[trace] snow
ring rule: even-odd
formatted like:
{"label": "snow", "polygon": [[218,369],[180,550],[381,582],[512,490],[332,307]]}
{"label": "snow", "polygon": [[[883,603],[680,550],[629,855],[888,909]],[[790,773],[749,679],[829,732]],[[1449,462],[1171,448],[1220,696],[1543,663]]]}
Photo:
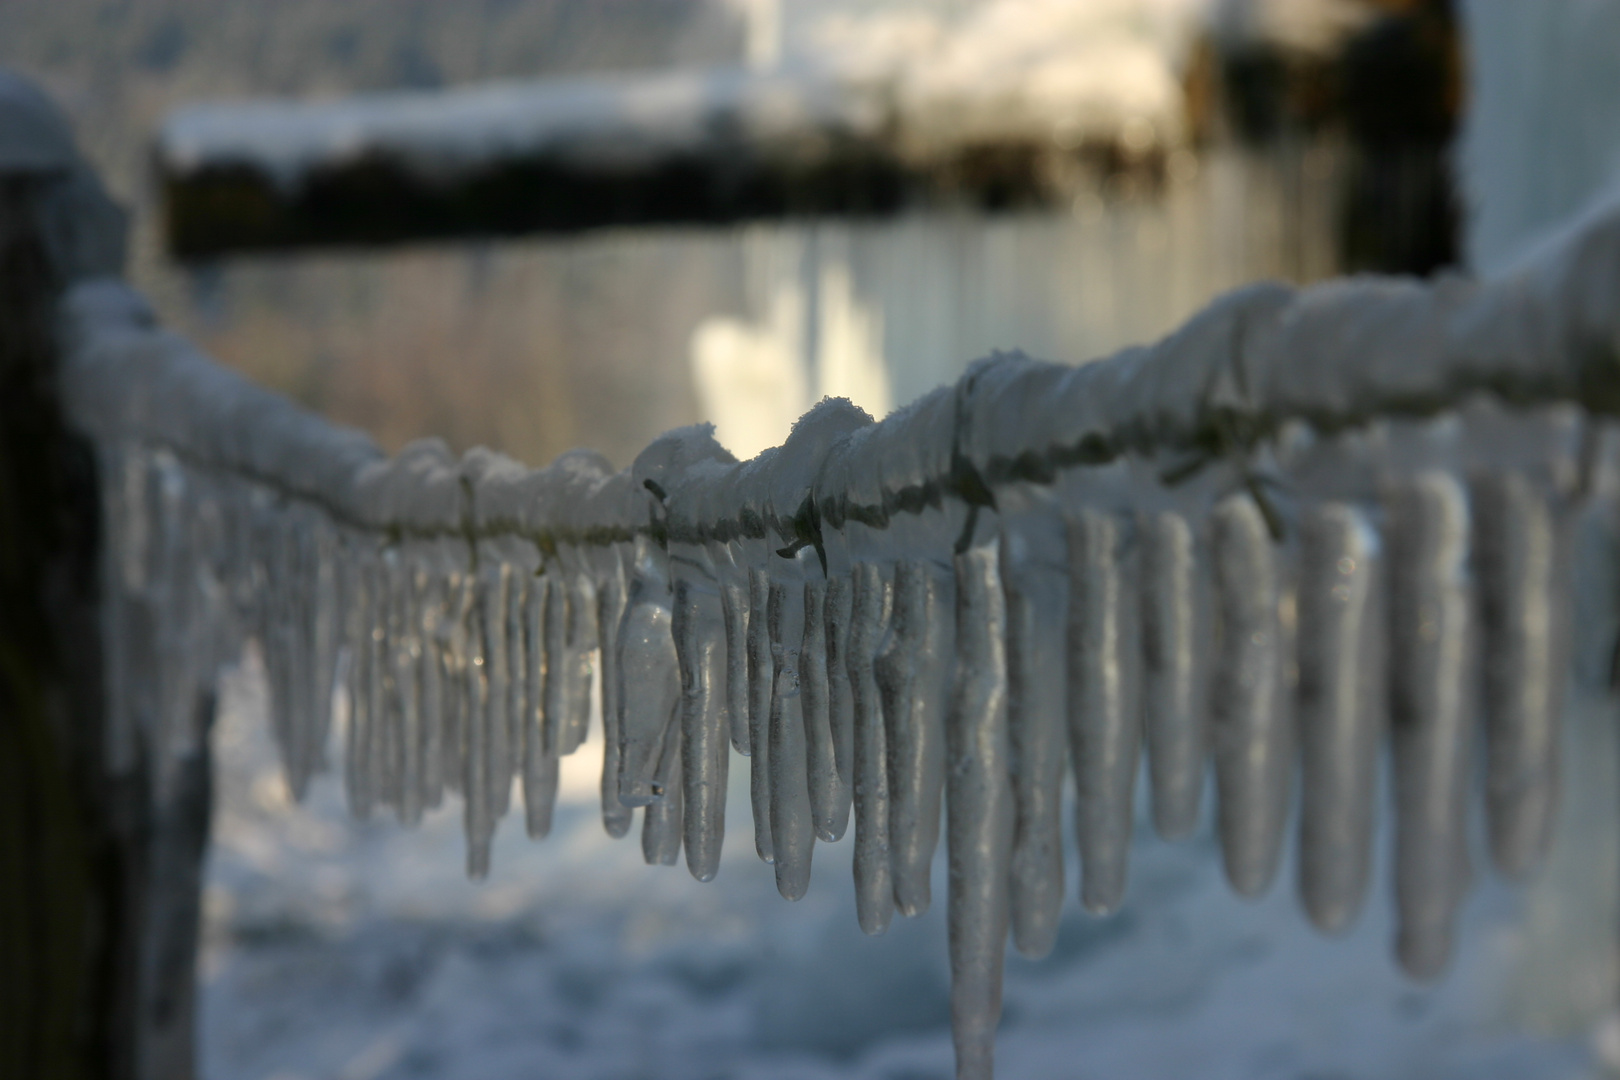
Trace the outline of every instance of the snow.
{"label": "snow", "polygon": [[286,191],[295,189],[309,170],[382,155],[427,180],[448,178],[511,158],[548,157],[608,171],[646,168],[675,153],[717,153],[742,138],[768,151],[789,153],[789,143],[814,135],[868,136],[882,118],[867,102],[819,79],[722,69],[637,76],[593,76],[535,82],[486,84],[451,91],[381,93],[327,102],[259,101],[199,104],[177,110],[166,119],[158,135],[158,158],[171,170],[182,175],[205,166],[248,165],[261,169]]}
{"label": "snow", "polygon": [[[804,900],[791,905],[778,898],[770,869],[751,857],[743,769],[734,769],[725,862],[718,882],[700,885],[681,870],[644,867],[634,845],[608,840],[595,817],[591,752],[566,760],[556,830],[546,844],[527,844],[510,821],[498,833],[491,879],[474,885],[461,876],[460,828],[447,808],[430,814],[419,832],[349,820],[333,779],[317,779],[305,806],[288,805],[249,677],[233,680],[216,741],[218,807],[209,866],[201,1006],[202,1074],[221,1080],[418,1078],[634,1077],[918,1080],[951,1077],[943,912],[896,921],[884,937],[866,938],[857,930],[848,880],[850,842],[819,846],[815,878]],[[1598,1075],[1604,1035],[1563,1020],[1528,1021],[1516,1003],[1538,947],[1529,916],[1546,898],[1487,879],[1466,905],[1457,966],[1432,989],[1407,982],[1389,958],[1392,906],[1382,883],[1360,921],[1342,938],[1323,938],[1309,928],[1284,883],[1253,904],[1233,898],[1221,879],[1206,806],[1203,829],[1181,846],[1138,835],[1128,901],[1121,914],[1098,920],[1066,904],[1054,954],[1043,961],[1009,960],[998,1054],[1003,1075],[1034,1080],[1103,1077],[1285,1080],[1318,1075],[1354,1080],[1572,1080]],[[945,890],[943,858],[935,864],[936,888]]]}

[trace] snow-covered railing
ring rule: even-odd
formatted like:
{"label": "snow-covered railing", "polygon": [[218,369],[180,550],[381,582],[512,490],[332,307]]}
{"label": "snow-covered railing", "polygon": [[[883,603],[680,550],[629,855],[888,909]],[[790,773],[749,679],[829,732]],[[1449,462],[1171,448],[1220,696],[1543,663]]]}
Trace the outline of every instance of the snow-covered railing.
{"label": "snow-covered railing", "polygon": [[324,103],[260,102],[193,105],[169,117],[159,135],[155,154],[163,177],[170,248],[180,257],[206,257],[233,250],[329,243],[376,243],[429,236],[571,231],[597,226],[721,222],[786,214],[888,212],[900,205],[907,182],[922,175],[904,164],[885,130],[887,115],[877,95],[853,92],[825,78],[718,70],[499,84],[447,92],[395,92]]}
{"label": "snow-covered railing", "polygon": [[[63,300],[67,413],[96,443],[104,496],[112,744],[196,747],[204,737],[183,707],[251,634],[264,644],[276,737],[295,793],[322,764],[335,703],[348,710],[345,783],[356,814],[387,807],[409,824],[452,791],[463,797],[470,873],[486,872],[491,836],[520,780],[529,835],[548,833],[561,757],[578,749],[599,714],[605,745],[601,808],[608,832],[625,835],[639,806],[648,862],[685,862],[703,880],[717,874],[731,749],[749,755],[755,845],[789,900],[805,894],[815,845],[854,831],[854,883],[861,927],[872,933],[931,904],[929,872],[945,810],[953,1016],[960,1075],[989,1075],[1006,934],[1033,957],[1052,948],[1063,896],[1062,791],[1073,772],[1083,907],[1106,914],[1124,899],[1135,781],[1145,744],[1155,827],[1172,838],[1192,830],[1212,759],[1220,845],[1233,889],[1254,896],[1271,885],[1298,790],[1301,904],[1324,931],[1354,920],[1370,882],[1378,761],[1386,738],[1392,751],[1399,961],[1418,978],[1443,969],[1467,875],[1463,846],[1475,726],[1484,723],[1486,819],[1496,866],[1521,875],[1545,847],[1555,801],[1557,726],[1568,653],[1570,524],[1592,497],[1620,396],[1620,209],[1610,207],[1490,282],[1351,279],[1300,290],[1261,284],[1222,298],[1164,341],[1076,368],[999,355],[878,423],[844,401],[823,401],[779,447],[739,463],[701,426],[663,435],[622,472],[587,451],[535,471],[482,449],[457,459],[431,439],[392,456],[222,369],[155,323],[141,299],[117,280],[82,281]],[[155,685],[155,707],[125,690]]]}

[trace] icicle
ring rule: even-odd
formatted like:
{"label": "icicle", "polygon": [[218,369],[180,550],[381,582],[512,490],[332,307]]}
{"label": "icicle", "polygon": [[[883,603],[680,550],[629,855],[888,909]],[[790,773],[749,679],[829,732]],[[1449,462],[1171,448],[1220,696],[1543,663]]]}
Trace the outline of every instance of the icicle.
{"label": "icicle", "polygon": [[492,690],[490,676],[492,645],[504,620],[498,618],[488,588],[478,588],[470,637],[471,648],[468,672],[468,705],[464,720],[464,824],[467,841],[468,875],[480,880],[489,873],[490,846],[495,826],[490,770],[491,712]]}
{"label": "icicle", "polygon": [[311,647],[312,654],[311,695],[313,737],[309,766],[312,773],[325,767],[327,746],[331,730],[333,697],[336,680],[336,659],[341,646],[341,610],[337,538],[329,522],[323,521],[314,540],[315,571],[314,594],[311,598],[312,612]]}
{"label": "icicle", "polygon": [[1120,564],[1118,523],[1111,514],[1082,510],[1067,522],[1070,575],[1067,659],[1067,701],[1070,744],[1077,784],[1077,829],[1081,862],[1081,904],[1091,914],[1107,914],[1115,911],[1124,897],[1132,826],[1133,793],[1139,758],[1140,718],[1132,699],[1131,674],[1127,666],[1127,642],[1132,642],[1126,605],[1131,594]]}
{"label": "icicle", "polygon": [[802,634],[802,607],[794,602],[798,590],[783,582],[773,582],[769,587],[767,620],[774,680],[769,708],[770,824],[777,887],[784,899],[800,900],[809,886],[815,836],[810,801],[799,650],[793,646]]}
{"label": "icicle", "polygon": [[352,653],[349,719],[345,757],[346,790],[351,814],[361,821],[369,817],[374,805],[375,797],[370,772],[372,710],[373,652],[371,645],[372,629],[373,582],[369,564],[361,552],[352,552],[351,557],[357,564],[349,575],[355,590],[351,617],[353,621],[350,637]]}
{"label": "icicle", "polygon": [[828,723],[834,751],[834,762],[842,789],[842,814],[834,819],[836,835],[832,839],[840,838],[847,828],[853,784],[853,711],[848,656],[853,593],[852,579],[835,573],[827,583],[824,605],[826,668],[828,675]]}
{"label": "icicle", "polygon": [[[317,515],[310,510],[302,522],[296,523],[298,546],[298,588],[295,635],[296,655],[294,670],[299,750],[298,781],[293,797],[300,801],[309,781],[319,767],[321,724],[317,711],[318,662],[316,652],[316,614],[319,602],[318,593],[319,564],[316,547],[321,524]],[[212,577],[209,567],[211,560],[204,558],[196,580],[203,586],[206,616],[204,635],[211,640],[219,631],[203,582]],[[205,511],[193,519],[203,528],[208,515]],[[210,640],[206,650],[211,653],[217,643]]]}
{"label": "icicle", "polygon": [[644,814],[642,841],[644,859],[649,864],[674,865],[679,857],[683,830],[683,784],[681,774],[681,724],[671,722],[666,728],[656,786],[660,796],[647,805]]}
{"label": "icicle", "polygon": [[[638,537],[636,562],[618,647],[621,687],[619,799],[624,806],[643,806],[670,795],[657,787],[670,730],[680,694],[680,669],[673,638],[671,598],[667,575],[659,564],[648,539]],[[549,692],[548,677],[548,710],[557,702]]]}
{"label": "icicle", "polygon": [[475,580],[471,573],[456,569],[449,574],[446,585],[449,600],[446,619],[441,625],[443,652],[446,662],[446,727],[443,739],[445,758],[443,773],[447,786],[465,796],[466,760],[469,745],[470,717],[474,710],[477,696],[474,684],[477,671],[473,665],[475,633],[476,599]]}
{"label": "icicle", "polygon": [[718,872],[723,837],[729,755],[728,729],[723,696],[724,661],[720,654],[723,626],[719,597],[683,579],[676,584],[673,626],[681,680],[680,720],[682,753],[683,833],[688,869],[700,881],[711,881]]}
{"label": "icicle", "polygon": [[619,801],[619,746],[623,744],[619,734],[619,720],[624,712],[624,675],[619,669],[619,626],[624,621],[625,599],[624,574],[615,570],[601,592],[601,652],[603,659],[603,779],[601,783],[601,807],[603,811],[603,826],[611,837],[618,839],[628,832],[635,812]]}
{"label": "icicle", "polygon": [[1061,811],[1066,749],[1063,582],[1055,574],[1039,573],[1021,553],[1021,538],[1005,529],[1000,542],[1005,602],[1009,741],[1015,809],[1010,876],[1011,914],[1014,939],[1020,952],[1034,959],[1046,955],[1054,945],[1060,921],[1064,884]]}
{"label": "icicle", "polygon": [[868,934],[883,933],[888,927],[894,907],[890,846],[888,776],[884,724],[873,662],[885,626],[888,588],[880,568],[867,562],[856,566],[852,576],[852,608],[849,637],[848,666],[853,718],[853,792],[855,829],[853,872],[859,925]]}
{"label": "icicle", "polygon": [[1525,874],[1541,857],[1549,840],[1557,793],[1557,765],[1563,686],[1566,675],[1561,646],[1565,635],[1556,601],[1559,592],[1557,542],[1552,516],[1545,501],[1521,473],[1483,477],[1474,487],[1483,632],[1487,758],[1486,797],[1491,852],[1498,868],[1510,877]]}
{"label": "icicle", "polygon": [[749,725],[748,647],[749,607],[747,588],[739,584],[723,584],[721,590],[722,613],[725,629],[726,661],[726,701],[731,743],[738,753],[748,756],[751,752]]}
{"label": "icicle", "polygon": [[1197,573],[1193,537],[1183,516],[1164,510],[1144,522],[1141,562],[1142,586],[1141,631],[1143,650],[1142,710],[1148,746],[1154,822],[1159,834],[1168,839],[1185,838],[1195,829],[1203,790],[1208,738],[1197,678]]}
{"label": "icicle", "polygon": [[[544,714],[546,666],[545,617],[551,580],[545,576],[531,576],[523,601],[523,616],[525,624],[526,696],[522,722],[523,778],[526,832],[534,840],[549,835],[558,783],[559,763],[556,754],[549,751],[544,739]],[[615,766],[617,762],[616,717],[612,747]]]}
{"label": "icicle", "polygon": [[1228,880],[1240,895],[1257,896],[1266,889],[1275,875],[1286,820],[1293,746],[1281,699],[1281,650],[1276,571],[1267,525],[1253,498],[1243,494],[1226,497],[1213,511],[1212,554],[1217,611],[1221,622],[1218,652],[1213,669],[1211,732],[1218,793],[1217,822]]}
{"label": "icicle", "polygon": [[1330,933],[1346,928],[1359,910],[1368,883],[1374,820],[1374,797],[1383,705],[1377,598],[1377,540],[1359,510],[1341,502],[1312,508],[1302,520],[1298,604],[1298,701],[1302,767],[1299,887],[1303,905],[1316,926]]}
{"label": "icicle", "polygon": [[808,581],[803,588],[804,625],[799,667],[809,795],[816,835],[821,841],[834,842],[841,838],[847,826],[850,804],[849,794],[838,771],[836,750],[830,719],[830,700],[826,616],[827,581]]}
{"label": "icicle", "polygon": [[[308,539],[296,509],[288,507],[266,525],[267,568],[272,586],[263,633],[270,696],[269,707],[288,789],[296,800],[301,798],[310,774],[310,748],[309,713],[305,691],[307,683],[307,623],[304,617],[307,594],[305,544]],[[170,618],[191,616],[184,605],[178,605]],[[189,582],[183,577],[171,587],[186,588]],[[175,522],[167,528],[186,528],[186,522]]]}
{"label": "icicle", "polygon": [[367,691],[370,722],[364,760],[369,788],[375,801],[382,806],[397,806],[397,791],[390,782],[393,778],[389,751],[397,716],[390,699],[392,683],[388,636],[386,626],[389,603],[389,593],[384,558],[386,553],[378,553],[368,562],[370,601],[368,612],[369,635],[367,645],[369,675]]}
{"label": "icicle", "polygon": [[567,652],[569,657],[566,678],[566,710],[560,736],[559,752],[565,756],[574,752],[587,736],[598,664],[597,657],[600,635],[597,623],[598,607],[594,584],[584,573],[576,572],[563,576],[567,586]]}
{"label": "icicle", "polygon": [[[505,600],[507,657],[507,696],[502,708],[509,765],[501,786],[504,792],[501,813],[506,812],[511,800],[515,780],[522,780],[525,764],[525,743],[529,668],[525,602],[528,589],[528,579],[532,577],[532,565],[515,557],[505,568],[507,583]],[[526,825],[528,818],[526,802],[525,807]]]}
{"label": "icicle", "polygon": [[926,911],[930,902],[930,866],[937,843],[944,778],[944,713],[948,706],[952,613],[948,609],[937,579],[926,565],[905,559],[896,566],[892,621],[886,646],[873,663],[886,727],[886,750],[889,775],[891,850],[896,908],[910,918]]}
{"label": "icicle", "polygon": [[[283,647],[283,622],[279,613],[287,590],[283,581],[282,550],[273,537],[267,536],[269,523],[261,520],[255,523],[255,555],[263,561],[265,577],[270,583],[284,587],[268,589],[258,609],[255,629],[260,643],[265,670],[267,695],[266,710],[275,747],[285,769],[288,759],[288,733],[285,727],[285,689],[279,685],[284,666],[280,660]],[[160,564],[154,585],[167,586]],[[160,509],[159,525],[166,525]],[[160,541],[168,538],[160,531]],[[168,644],[165,636],[161,644]]]}
{"label": "icicle", "polygon": [[[268,710],[274,739],[283,767],[283,774],[292,792],[301,790],[301,767],[302,750],[295,725],[298,713],[292,669],[296,650],[295,634],[298,593],[295,537],[278,516],[266,513],[259,529],[269,587],[260,631],[268,686]],[[174,535],[182,523],[173,519],[176,511],[166,504],[179,495],[169,495],[167,489],[178,487],[177,466],[169,464],[163,469],[165,508],[161,521],[165,553],[172,552],[178,539]],[[184,608],[173,594],[183,584],[173,579],[173,567],[166,568],[165,585],[170,594],[168,618],[177,620],[184,617]],[[174,632],[161,639],[168,648],[184,647]]]}
{"label": "icicle", "polygon": [[1003,641],[1006,625],[996,546],[974,549],[956,557],[957,612],[956,677],[947,729],[949,748],[947,817],[950,876],[948,903],[952,1025],[958,1077],[990,1079],[993,1073],[994,1040],[1001,1013],[1003,958],[1009,918],[1009,876],[1014,825],[1007,714],[1007,670]]}
{"label": "icicle", "polygon": [[750,569],[749,574],[749,604],[747,659],[749,687],[750,794],[757,855],[766,863],[773,863],[775,858],[771,825],[771,784],[769,742],[771,700],[773,696],[774,672],[768,621],[770,582],[768,575],[761,569]]}
{"label": "icicle", "polygon": [[1416,978],[1434,978],[1445,966],[1450,956],[1452,923],[1468,876],[1464,834],[1469,746],[1472,736],[1467,688],[1472,645],[1466,567],[1469,543],[1469,511],[1462,488],[1450,475],[1437,471],[1420,474],[1394,496],[1391,512],[1391,661],[1394,780],[1397,821],[1395,881],[1399,924],[1396,952],[1404,968]]}
{"label": "icicle", "polygon": [[559,563],[554,562],[546,568],[547,581],[544,636],[546,664],[546,677],[544,689],[543,735],[545,750],[555,756],[563,756],[563,748],[567,735],[567,718],[570,707],[570,657],[567,643],[568,631],[568,603],[566,573]]}
{"label": "icicle", "polygon": [[[485,732],[487,760],[485,778],[491,821],[497,822],[508,812],[514,769],[514,749],[510,742],[511,725],[508,715],[511,691],[508,605],[511,568],[505,561],[485,566],[481,573],[481,591],[484,675],[487,685]],[[487,551],[484,560],[487,564],[495,554]]]}
{"label": "icicle", "polygon": [[[627,834],[633,819],[633,810],[619,801],[618,783],[621,739],[620,734],[622,675],[619,665],[618,637],[625,610],[626,592],[622,571],[616,568],[616,572],[609,576],[599,594],[600,609],[599,628],[601,632],[603,755],[600,795],[601,811],[604,828],[611,837],[620,838]],[[531,623],[533,634],[543,635],[543,619]],[[537,694],[542,692],[542,684],[537,680],[532,685]],[[543,641],[535,655],[543,657]],[[616,562],[620,557],[616,550],[614,557]]]}
{"label": "icicle", "polygon": [[418,634],[421,646],[418,678],[421,686],[422,762],[423,808],[436,808],[441,803],[444,784],[445,759],[446,697],[440,628],[445,616],[445,596],[442,578],[435,572],[430,559],[424,559],[412,571],[412,585],[418,621]]}
{"label": "icicle", "polygon": [[421,695],[418,674],[421,663],[421,644],[417,633],[418,617],[413,605],[412,570],[404,558],[396,556],[388,561],[387,568],[391,609],[390,622],[392,677],[399,706],[399,734],[397,767],[399,772],[397,812],[402,823],[415,826],[420,820],[423,808]]}

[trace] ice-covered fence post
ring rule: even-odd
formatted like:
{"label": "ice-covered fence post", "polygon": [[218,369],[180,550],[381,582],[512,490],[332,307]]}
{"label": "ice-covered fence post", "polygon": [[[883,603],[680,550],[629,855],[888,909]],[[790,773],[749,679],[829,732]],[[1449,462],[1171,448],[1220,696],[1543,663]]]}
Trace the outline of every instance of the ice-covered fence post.
{"label": "ice-covered fence post", "polygon": [[[126,755],[112,754],[103,672],[98,499],[93,449],[65,421],[57,386],[57,300],[75,280],[118,273],[123,262],[125,221],[76,152],[66,123],[38,90],[0,70],[0,1018],[0,1075],[23,1077],[185,1078],[192,1074],[192,992],[202,850],[207,838],[209,795],[206,745],[180,764],[166,800],[154,801],[149,758],[136,743]],[[189,706],[206,714],[212,702],[201,699]]]}

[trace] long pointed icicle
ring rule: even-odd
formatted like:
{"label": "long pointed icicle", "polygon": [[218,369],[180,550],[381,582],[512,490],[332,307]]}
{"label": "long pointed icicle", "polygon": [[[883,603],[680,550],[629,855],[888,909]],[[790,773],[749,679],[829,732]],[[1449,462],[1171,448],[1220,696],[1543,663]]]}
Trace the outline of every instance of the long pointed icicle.
{"label": "long pointed icicle", "polygon": [[1217,609],[1221,625],[1212,689],[1212,736],[1218,796],[1217,823],[1228,880],[1241,896],[1258,896],[1275,877],[1286,822],[1293,744],[1282,701],[1282,656],[1277,573],[1270,536],[1260,509],[1249,495],[1241,494],[1223,499],[1213,513],[1212,553]]}
{"label": "long pointed icicle", "polygon": [[1197,677],[1197,630],[1196,555],[1193,537],[1185,518],[1171,511],[1161,511],[1143,523],[1141,557],[1142,710],[1149,757],[1153,819],[1158,833],[1168,839],[1185,838],[1196,828],[1207,765],[1208,733]]}
{"label": "long pointed icicle", "polygon": [[817,838],[828,843],[840,840],[847,825],[849,806],[849,795],[838,772],[835,745],[831,724],[826,615],[827,581],[809,581],[803,587],[804,623],[799,667],[809,795]]}
{"label": "long pointed icicle", "polygon": [[564,756],[563,750],[567,736],[567,718],[570,706],[569,652],[567,647],[568,619],[567,574],[559,568],[555,571],[547,570],[548,585],[546,596],[544,635],[546,654],[546,677],[544,691],[543,737],[546,750],[557,756]]}
{"label": "long pointed icicle", "polygon": [[465,795],[466,760],[469,746],[470,719],[475,704],[474,669],[476,606],[475,580],[471,573],[456,571],[449,582],[450,599],[449,614],[445,626],[446,654],[449,664],[446,683],[447,721],[444,743],[446,758],[444,772],[446,783]]}
{"label": "long pointed icicle", "polygon": [[381,565],[374,565],[368,573],[370,601],[367,613],[368,634],[364,643],[367,659],[366,669],[368,676],[363,690],[367,698],[367,712],[370,718],[362,749],[362,767],[369,797],[375,804],[388,805],[390,793],[387,787],[387,736],[391,718],[387,705],[388,667],[386,644],[386,579]]}
{"label": "long pointed icicle", "polygon": [[502,562],[482,573],[482,598],[484,645],[483,659],[487,690],[484,738],[487,756],[485,780],[491,820],[499,821],[509,809],[514,759],[510,738],[511,728],[507,713],[510,699],[510,652],[507,635],[509,628],[508,614],[510,565]]}
{"label": "long pointed icicle", "polygon": [[1519,877],[1534,866],[1548,843],[1556,804],[1558,752],[1564,670],[1560,645],[1566,631],[1560,623],[1557,542],[1552,512],[1522,473],[1484,478],[1474,486],[1483,632],[1487,750],[1486,803],[1492,858],[1503,873]]}
{"label": "long pointed icicle", "polygon": [[767,618],[774,677],[769,713],[770,819],[778,891],[788,900],[799,900],[808,889],[815,838],[810,799],[798,650],[791,645],[800,629],[788,584],[777,582],[770,585]]}
{"label": "long pointed icicle", "polygon": [[723,696],[722,620],[719,597],[683,580],[675,585],[674,634],[681,675],[680,725],[682,730],[683,839],[689,871],[700,881],[711,881],[718,872],[723,839],[729,752],[728,729]]}
{"label": "long pointed icicle", "polygon": [[1020,952],[1034,959],[1048,954],[1055,943],[1060,921],[1064,889],[1062,807],[1067,742],[1063,638],[1065,633],[1062,583],[1042,579],[1056,574],[1020,579],[1013,554],[1020,538],[1004,531],[1000,545],[1005,602],[1008,718],[1015,817],[1010,874],[1012,934]]}
{"label": "long pointed icicle", "polygon": [[1007,720],[1007,670],[1004,651],[1005,613],[995,545],[971,550],[956,557],[957,606],[956,679],[948,725],[948,851],[950,870],[948,929],[952,979],[951,1010],[957,1076],[966,1080],[990,1080],[993,1074],[994,1039],[1001,1012],[1003,962],[1009,919],[1009,874],[1014,818]]}
{"label": "long pointed icicle", "polygon": [[773,863],[775,858],[771,826],[770,717],[774,672],[768,621],[770,582],[764,570],[752,569],[749,573],[749,614],[747,646],[749,735],[751,751],[750,766],[750,793],[756,851],[763,862]]}
{"label": "long pointed icicle", "polygon": [[417,628],[421,644],[418,678],[421,686],[423,803],[425,808],[435,808],[441,803],[444,784],[446,714],[446,701],[440,628],[444,615],[445,600],[442,582],[429,566],[419,565],[413,572],[413,589],[418,599],[416,606]]}
{"label": "long pointed icicle", "polygon": [[476,624],[471,635],[472,651],[468,676],[468,707],[466,716],[464,764],[464,826],[468,844],[467,873],[474,879],[486,878],[490,867],[490,846],[495,825],[491,812],[489,735],[491,698],[489,674],[494,614],[488,591],[480,589],[474,614]]}
{"label": "long pointed icicle", "polygon": [[880,934],[888,928],[894,908],[890,845],[888,777],[884,723],[873,665],[884,624],[887,589],[880,567],[867,563],[857,565],[852,576],[852,597],[848,663],[852,702],[853,744],[853,799],[855,822],[853,873],[858,921],[864,933]]}
{"label": "long pointed icicle", "polygon": [[886,728],[890,802],[889,817],[896,907],[902,914],[912,918],[928,910],[931,898],[930,867],[937,844],[944,779],[944,713],[949,693],[943,679],[951,664],[948,622],[955,614],[946,610],[937,578],[925,564],[907,560],[896,565],[892,621],[887,646],[874,663]]}
{"label": "long pointed icicle", "polygon": [[1298,702],[1302,768],[1299,884],[1302,903],[1316,927],[1331,933],[1346,929],[1361,907],[1370,875],[1378,749],[1382,730],[1383,684],[1380,675],[1376,548],[1376,539],[1360,511],[1344,503],[1332,503],[1311,509],[1302,520],[1298,605]]}
{"label": "long pointed icicle", "polygon": [[392,651],[393,677],[399,701],[401,727],[399,752],[401,773],[398,812],[401,822],[410,825],[419,823],[423,810],[422,741],[421,689],[419,677],[421,646],[416,627],[418,622],[412,601],[411,569],[404,559],[399,559],[389,567],[394,645]]}
{"label": "long pointed icicle", "polygon": [[353,585],[350,643],[350,680],[348,688],[348,729],[346,734],[345,775],[349,812],[357,819],[363,820],[370,816],[374,801],[369,775],[369,745],[372,720],[370,702],[371,658],[370,640],[372,631],[371,615],[373,584],[370,566],[364,563],[349,574]]}
{"label": "long pointed icicle", "polygon": [[[527,639],[527,624],[524,605],[528,590],[527,575],[519,565],[512,563],[507,574],[506,629],[508,686],[506,699],[502,708],[507,748],[510,762],[503,784],[503,813],[509,808],[515,779],[522,783],[525,764],[525,720],[527,709],[529,669]],[[525,804],[526,824],[527,828],[527,804]]]}
{"label": "long pointed icicle", "polygon": [[828,724],[833,743],[834,761],[843,790],[841,814],[834,817],[835,839],[847,830],[853,786],[854,720],[848,657],[853,595],[852,578],[836,574],[828,580],[824,608],[824,618],[826,641],[826,666],[828,674]]}
{"label": "long pointed icicle", "polygon": [[[555,753],[548,750],[545,740],[544,721],[546,665],[545,616],[551,582],[546,576],[534,576],[524,596],[524,610],[527,676],[525,682],[527,688],[522,728],[523,780],[526,831],[532,839],[549,835],[559,778],[559,762]],[[611,748],[616,766],[617,760],[617,737],[604,748]]]}
{"label": "long pointed icicle", "polygon": [[[622,803],[619,798],[621,696],[623,684],[618,646],[619,633],[625,610],[625,587],[622,577],[617,574],[609,578],[600,593],[602,642],[602,693],[603,761],[600,785],[600,802],[604,829],[611,837],[620,838],[627,834],[633,821],[633,809]],[[535,689],[544,695],[538,682]],[[537,578],[536,585],[545,579]]]}
{"label": "long pointed icicle", "polygon": [[326,750],[332,723],[332,710],[338,652],[340,647],[342,602],[339,588],[340,574],[338,544],[335,530],[328,525],[320,530],[315,545],[317,563],[313,609],[312,648],[314,652],[315,680],[313,701],[315,729],[310,766],[312,772],[324,768]]}
{"label": "long pointed icicle", "polygon": [[722,613],[725,627],[726,671],[725,695],[731,742],[738,753],[748,755],[752,753],[749,726],[749,683],[748,678],[749,605],[747,588],[738,584],[728,583],[721,587]]}
{"label": "long pointed icicle", "polygon": [[1396,815],[1395,888],[1399,921],[1396,950],[1403,967],[1416,978],[1436,977],[1449,961],[1453,922],[1469,874],[1465,844],[1465,813],[1471,725],[1468,686],[1472,632],[1466,563],[1469,549],[1469,509],[1464,492],[1452,476],[1436,471],[1421,474],[1395,494],[1391,511],[1391,643],[1392,729]]}
{"label": "long pointed icicle", "polygon": [[1081,904],[1091,914],[1111,914],[1124,899],[1131,834],[1134,784],[1139,762],[1140,719],[1131,699],[1131,676],[1127,666],[1128,618],[1125,608],[1129,594],[1120,563],[1119,522],[1110,514],[1083,510],[1067,523],[1070,573],[1067,664],[1069,735],[1077,782],[1077,831],[1081,853]]}

